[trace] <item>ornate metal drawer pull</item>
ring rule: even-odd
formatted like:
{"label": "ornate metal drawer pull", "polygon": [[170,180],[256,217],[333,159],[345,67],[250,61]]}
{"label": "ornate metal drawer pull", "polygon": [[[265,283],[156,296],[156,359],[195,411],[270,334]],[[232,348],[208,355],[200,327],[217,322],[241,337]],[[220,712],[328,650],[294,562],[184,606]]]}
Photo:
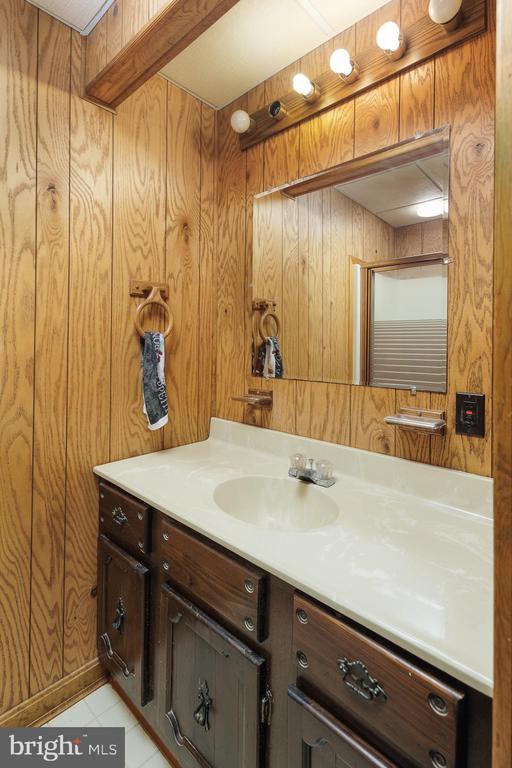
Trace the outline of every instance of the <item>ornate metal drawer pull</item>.
{"label": "ornate metal drawer pull", "polygon": [[126,614],[123,602],[121,598],[119,598],[116,608],[114,619],[112,622],[112,628],[121,634],[122,632],[124,620]]}
{"label": "ornate metal drawer pull", "polygon": [[101,635],[101,639],[103,642],[105,647],[106,653],[108,658],[115,662],[120,668],[124,676],[127,678],[134,676],[134,672],[130,670],[126,663],[124,661],[112,648],[109,636],[106,632]]}
{"label": "ornate metal drawer pull", "polygon": [[121,507],[115,507],[112,512],[113,521],[117,524],[121,526],[125,525],[128,521],[128,519]]}
{"label": "ornate metal drawer pull", "polygon": [[209,712],[212,705],[213,701],[209,694],[209,689],[206,681],[202,682],[200,680],[199,684],[198,695],[199,703],[193,714],[195,721],[207,731],[210,729],[209,718]]}
{"label": "ornate metal drawer pull", "polygon": [[339,670],[342,675],[344,683],[359,696],[369,702],[380,697],[383,701],[387,701],[387,695],[376,679],[372,677],[363,662],[356,660],[351,662],[346,658],[342,658],[337,660],[337,665]]}

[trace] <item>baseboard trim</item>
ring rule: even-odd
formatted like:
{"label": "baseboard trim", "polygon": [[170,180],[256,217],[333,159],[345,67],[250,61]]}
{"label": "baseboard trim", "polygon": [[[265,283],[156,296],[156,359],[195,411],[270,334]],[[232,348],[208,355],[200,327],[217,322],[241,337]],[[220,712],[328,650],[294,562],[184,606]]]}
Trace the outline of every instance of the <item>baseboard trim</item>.
{"label": "baseboard trim", "polygon": [[105,683],[108,676],[98,659],[94,659],[79,669],[58,681],[48,688],[36,694],[7,712],[0,716],[0,727],[5,728],[40,726],[52,719],[69,707]]}

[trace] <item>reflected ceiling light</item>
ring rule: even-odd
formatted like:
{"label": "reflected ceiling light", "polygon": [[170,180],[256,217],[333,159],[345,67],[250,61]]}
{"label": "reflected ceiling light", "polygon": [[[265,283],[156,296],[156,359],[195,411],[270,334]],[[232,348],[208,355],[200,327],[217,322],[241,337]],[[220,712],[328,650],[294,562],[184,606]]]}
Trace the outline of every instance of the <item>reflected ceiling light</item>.
{"label": "reflected ceiling light", "polygon": [[448,209],[447,201],[443,201],[443,199],[440,198],[428,201],[418,205],[416,211],[419,218],[431,218],[443,215]]}
{"label": "reflected ceiling light", "polygon": [[246,111],[242,110],[236,110],[231,117],[231,126],[234,131],[239,134],[245,134],[250,132],[255,126],[255,122]]}
{"label": "reflected ceiling light", "polygon": [[316,101],[320,95],[320,91],[317,85],[313,82],[303,73],[297,73],[293,79],[293,87],[296,92],[302,96],[308,103],[312,103]]}
{"label": "reflected ceiling light", "polygon": [[386,55],[389,59],[394,61],[400,59],[406,51],[406,42],[398,24],[392,21],[388,21],[381,26],[377,32],[376,41],[378,46]]}
{"label": "reflected ceiling light", "polygon": [[433,22],[442,26],[448,32],[455,30],[460,24],[462,20],[462,0],[430,0],[428,11],[430,17]]}
{"label": "reflected ceiling light", "polygon": [[335,50],[330,57],[330,67],[333,72],[339,75],[342,80],[346,83],[351,83],[358,79],[359,75],[359,69],[357,64],[350,56],[348,50],[340,48]]}

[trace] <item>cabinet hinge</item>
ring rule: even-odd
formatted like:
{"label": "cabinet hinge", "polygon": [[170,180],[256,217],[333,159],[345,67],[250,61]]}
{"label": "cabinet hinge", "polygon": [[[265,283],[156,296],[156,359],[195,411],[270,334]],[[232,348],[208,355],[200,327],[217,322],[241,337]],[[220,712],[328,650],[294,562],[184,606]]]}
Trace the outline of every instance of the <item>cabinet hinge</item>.
{"label": "cabinet hinge", "polygon": [[261,723],[270,726],[272,720],[273,706],[274,698],[271,689],[267,684],[265,693],[261,700]]}

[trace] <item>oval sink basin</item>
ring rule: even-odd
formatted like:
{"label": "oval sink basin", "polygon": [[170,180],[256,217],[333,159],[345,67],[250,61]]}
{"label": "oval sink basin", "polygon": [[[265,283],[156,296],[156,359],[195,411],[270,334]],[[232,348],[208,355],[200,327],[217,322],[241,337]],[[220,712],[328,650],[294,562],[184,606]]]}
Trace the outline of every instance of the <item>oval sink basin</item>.
{"label": "oval sink basin", "polygon": [[255,476],[249,476],[226,481],[217,486],[214,492],[214,501],[227,514],[244,522],[260,527],[284,531],[310,531],[324,527],[334,522],[338,518],[339,509],[335,502],[313,485],[294,480]]}

